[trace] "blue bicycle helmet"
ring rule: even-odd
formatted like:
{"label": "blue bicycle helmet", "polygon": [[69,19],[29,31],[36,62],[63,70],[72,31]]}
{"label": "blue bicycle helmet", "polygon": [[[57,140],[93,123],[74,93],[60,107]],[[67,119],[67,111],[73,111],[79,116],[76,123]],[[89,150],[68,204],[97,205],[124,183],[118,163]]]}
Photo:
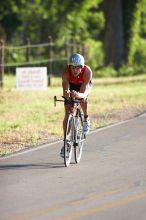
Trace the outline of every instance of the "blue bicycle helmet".
{"label": "blue bicycle helmet", "polygon": [[69,65],[76,66],[82,66],[83,67],[85,62],[84,57],[81,55],[77,53],[76,53],[72,55],[71,55],[69,59]]}

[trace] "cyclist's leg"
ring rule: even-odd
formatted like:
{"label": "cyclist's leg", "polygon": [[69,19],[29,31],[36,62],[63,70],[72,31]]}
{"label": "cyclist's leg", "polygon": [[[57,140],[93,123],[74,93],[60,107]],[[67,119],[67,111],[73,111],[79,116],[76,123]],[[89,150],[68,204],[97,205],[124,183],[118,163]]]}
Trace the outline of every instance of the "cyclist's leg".
{"label": "cyclist's leg", "polygon": [[88,116],[88,107],[87,98],[90,91],[87,91],[86,93],[87,95],[85,101],[83,98],[83,100],[80,104],[85,118],[89,117]]}
{"label": "cyclist's leg", "polygon": [[83,123],[83,132],[85,136],[89,133],[90,129],[90,120],[88,114],[88,107],[87,102],[83,102],[82,104],[81,102],[81,106],[83,111],[84,116]]}
{"label": "cyclist's leg", "polygon": [[[85,135],[88,133],[89,133],[90,127],[90,120],[88,114],[88,107],[87,98],[86,98],[85,102],[84,99],[82,103],[81,101],[81,107],[83,111],[84,116],[83,127],[83,131]],[[88,96],[91,90],[91,86],[90,86],[86,89],[86,94],[88,98]]]}
{"label": "cyclist's leg", "polygon": [[83,113],[85,117],[88,116],[88,106],[86,101],[85,103],[83,99],[83,102],[80,103],[81,107],[83,111]]}
{"label": "cyclist's leg", "polygon": [[82,103],[81,101],[81,107],[83,111],[84,117],[87,118],[88,116],[88,109],[87,98],[90,92],[91,92],[92,84],[89,84],[86,88],[85,92],[86,98],[84,102],[84,99]]}

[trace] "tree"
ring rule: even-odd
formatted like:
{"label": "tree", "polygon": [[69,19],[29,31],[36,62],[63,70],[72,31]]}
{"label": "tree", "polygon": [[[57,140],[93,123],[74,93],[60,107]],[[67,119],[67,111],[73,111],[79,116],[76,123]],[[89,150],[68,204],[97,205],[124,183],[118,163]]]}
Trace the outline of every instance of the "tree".
{"label": "tree", "polygon": [[103,7],[104,12],[106,21],[105,28],[104,46],[105,54],[105,66],[112,64],[116,69],[119,68],[123,59],[124,51],[123,45],[124,45],[122,21],[122,7],[121,0],[104,0]]}
{"label": "tree", "polygon": [[19,25],[21,25],[21,15],[19,15],[19,9],[24,7],[25,3],[26,0],[4,0],[6,1],[2,1],[0,7],[0,38],[2,38],[6,40],[7,41],[11,41],[16,30]]}
{"label": "tree", "polygon": [[[95,69],[102,65],[103,59],[103,53],[104,55],[104,66],[112,65],[115,69],[119,69],[124,64],[132,65],[141,59],[141,53],[144,61],[145,55],[143,46],[139,49],[140,45],[145,45],[146,27],[146,0],[82,0],[78,1],[70,0],[69,1],[65,0],[42,0],[6,0],[1,2],[0,13],[0,37],[5,37],[6,41],[10,43],[20,44],[25,42],[28,37],[34,43],[47,42],[49,34],[63,49],[64,41],[74,39],[79,42],[88,45],[88,53],[90,57],[89,62],[90,60]],[[60,47],[57,52],[60,51]]]}
{"label": "tree", "polygon": [[103,3],[103,8],[106,20],[105,31],[104,43],[105,55],[105,65],[107,66],[111,64],[117,69],[123,64],[127,64],[132,65],[134,62],[134,57],[137,50],[139,46],[138,43],[138,39],[140,35],[140,28],[142,13],[144,13],[144,10],[146,2],[145,0],[104,0]]}

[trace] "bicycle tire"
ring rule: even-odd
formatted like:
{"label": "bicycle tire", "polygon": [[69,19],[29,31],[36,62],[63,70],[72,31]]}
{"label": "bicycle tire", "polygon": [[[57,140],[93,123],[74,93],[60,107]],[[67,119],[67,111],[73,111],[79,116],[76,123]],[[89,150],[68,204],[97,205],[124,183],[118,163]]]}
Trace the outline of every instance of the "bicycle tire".
{"label": "bicycle tire", "polygon": [[70,164],[72,158],[73,144],[73,138],[74,120],[73,116],[70,114],[68,118],[65,131],[64,146],[64,163],[67,168]]}
{"label": "bicycle tire", "polygon": [[74,144],[74,158],[76,163],[79,163],[81,159],[82,155],[83,147],[84,136],[83,131],[83,125],[82,118],[83,117],[79,116],[77,118],[76,116],[75,123],[76,126],[75,131],[75,140],[76,142]]}

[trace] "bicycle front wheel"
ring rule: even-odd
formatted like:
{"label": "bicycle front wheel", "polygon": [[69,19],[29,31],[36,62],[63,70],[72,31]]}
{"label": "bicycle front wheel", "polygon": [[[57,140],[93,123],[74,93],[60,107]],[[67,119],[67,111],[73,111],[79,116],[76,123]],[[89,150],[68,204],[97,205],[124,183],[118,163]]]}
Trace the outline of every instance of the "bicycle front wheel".
{"label": "bicycle front wheel", "polygon": [[80,162],[82,154],[83,148],[84,135],[83,134],[83,125],[82,118],[80,117],[76,117],[76,120],[75,125],[76,123],[75,138],[76,142],[74,144],[74,152],[75,162],[78,163]]}
{"label": "bicycle front wheel", "polygon": [[72,156],[73,142],[73,132],[74,124],[74,120],[72,115],[69,115],[68,120],[66,126],[65,132],[64,145],[64,163],[67,168],[70,164]]}

